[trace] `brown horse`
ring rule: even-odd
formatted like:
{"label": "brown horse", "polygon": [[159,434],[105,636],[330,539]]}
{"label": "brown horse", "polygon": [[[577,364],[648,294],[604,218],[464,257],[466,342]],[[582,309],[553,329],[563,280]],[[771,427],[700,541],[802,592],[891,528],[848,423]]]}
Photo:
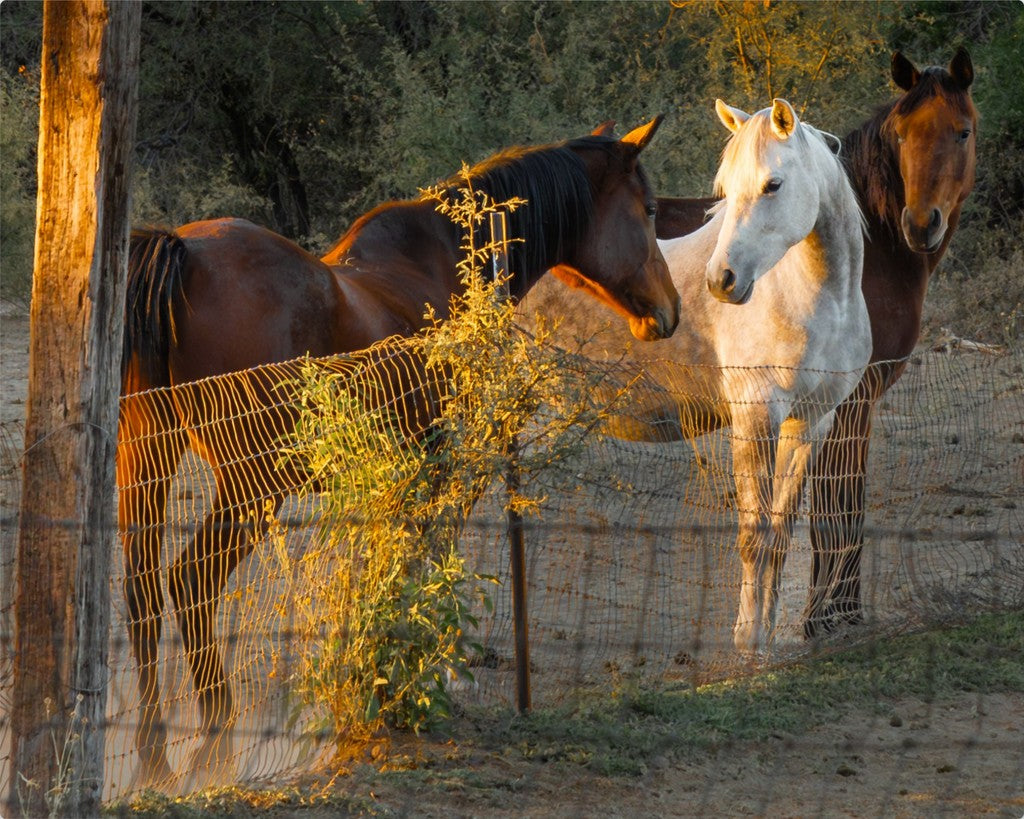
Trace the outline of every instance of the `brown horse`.
{"label": "brown horse", "polygon": [[[234,569],[252,548],[253,528],[238,521],[260,517],[267,503],[276,510],[290,486],[277,452],[255,452],[237,415],[281,403],[280,385],[269,378],[247,381],[244,389],[194,390],[200,407],[169,390],[138,393],[310,355],[322,356],[359,350],[391,335],[411,335],[425,327],[427,309],[445,318],[453,295],[463,290],[456,268],[463,255],[464,232],[425,199],[384,204],[363,216],[321,260],[282,237],[243,220],[225,219],[190,224],[173,231],[136,231],[131,239],[118,459],[119,523],[123,538],[130,642],[138,668],[142,712],[136,734],[142,780],[155,783],[170,779],[156,660],[164,605],[160,582],[162,535],[169,482],[185,449],[190,446],[213,466],[217,494],[202,528],[170,566],[168,583],[207,737],[196,756],[209,755],[233,717],[232,697],[213,629],[219,598]],[[655,199],[637,158],[660,124],[660,116],[619,140],[596,134],[554,145],[505,151],[447,183],[454,189],[469,183],[498,203],[517,197],[528,202],[509,215],[510,255],[510,295],[517,298],[554,265],[585,282],[589,290],[627,317],[637,338],[654,339],[671,335],[679,319],[679,300],[654,237]],[[275,433],[285,432],[294,420],[287,410],[278,414]]]}
{"label": "brown horse", "polygon": [[[837,410],[836,420],[818,456],[811,485],[812,586],[804,617],[807,637],[863,620],[860,586],[860,562],[863,540],[865,479],[872,406],[899,377],[919,337],[924,299],[929,279],[943,255],[959,222],[961,208],[974,183],[977,114],[969,93],[974,71],[967,51],[959,48],[948,68],[932,67],[920,71],[898,51],[891,58],[892,80],[905,92],[844,138],[841,151],[868,225],[861,285],[871,320],[873,348],[871,362],[891,362],[870,368],[856,390]],[[659,198],[655,229],[660,240],[677,237],[698,229],[715,200]]]}

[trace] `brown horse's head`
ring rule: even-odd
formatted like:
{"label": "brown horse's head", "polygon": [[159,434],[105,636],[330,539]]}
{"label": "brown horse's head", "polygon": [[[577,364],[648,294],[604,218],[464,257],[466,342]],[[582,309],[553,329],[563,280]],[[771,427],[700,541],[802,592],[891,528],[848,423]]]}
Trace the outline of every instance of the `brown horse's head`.
{"label": "brown horse's head", "polygon": [[604,123],[590,137],[568,143],[585,161],[594,191],[593,218],[570,258],[551,270],[557,277],[570,286],[583,288],[626,318],[635,337],[641,340],[655,340],[671,336],[679,321],[680,302],[665,261],[657,244],[654,227],[657,202],[639,161],[639,154],[652,138],[662,120],[660,116],[617,140],[610,136],[612,123]]}
{"label": "brown horse's head", "polygon": [[973,68],[968,52],[960,48],[947,68],[933,67],[920,71],[898,51],[892,55],[892,79],[905,93],[892,108],[884,127],[895,143],[905,200],[900,223],[907,243],[914,252],[931,253],[940,249],[949,229],[951,213],[958,213],[960,206],[973,187],[975,175],[975,138],[977,115],[969,91],[973,78]]}

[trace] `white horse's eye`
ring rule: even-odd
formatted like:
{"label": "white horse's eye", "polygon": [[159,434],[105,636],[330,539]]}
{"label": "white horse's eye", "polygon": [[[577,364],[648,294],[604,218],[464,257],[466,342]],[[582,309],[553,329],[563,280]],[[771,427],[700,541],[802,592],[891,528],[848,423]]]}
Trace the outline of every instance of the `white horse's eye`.
{"label": "white horse's eye", "polygon": [[778,191],[782,185],[782,180],[776,179],[769,179],[764,184],[763,189],[763,193],[768,194],[772,194]]}

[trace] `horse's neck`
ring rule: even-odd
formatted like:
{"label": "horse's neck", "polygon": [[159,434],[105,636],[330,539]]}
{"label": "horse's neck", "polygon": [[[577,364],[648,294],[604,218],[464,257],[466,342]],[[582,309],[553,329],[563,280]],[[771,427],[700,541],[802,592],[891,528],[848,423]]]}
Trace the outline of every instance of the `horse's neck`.
{"label": "horse's neck", "polygon": [[[377,208],[360,218],[339,241],[322,259],[328,265],[344,265],[348,259],[358,265],[385,264],[396,260],[411,260],[428,272],[440,262],[439,275],[446,276],[449,268],[453,270],[461,253],[459,232],[449,219],[436,211],[430,203],[417,200],[387,203]],[[424,264],[425,258],[431,264]]]}
{"label": "horse's neck", "polygon": [[797,266],[801,273],[817,286],[819,293],[829,293],[844,302],[860,294],[863,259],[863,237],[860,217],[855,202],[844,196],[835,203],[821,207],[813,232],[804,240],[792,249],[791,253],[800,258],[801,264]]}

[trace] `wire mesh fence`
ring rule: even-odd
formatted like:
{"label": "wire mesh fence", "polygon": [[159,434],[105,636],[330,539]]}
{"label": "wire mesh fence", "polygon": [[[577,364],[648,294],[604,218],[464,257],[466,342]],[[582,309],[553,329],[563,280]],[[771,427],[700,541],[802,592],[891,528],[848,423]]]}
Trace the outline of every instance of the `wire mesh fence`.
{"label": "wire mesh fence", "polygon": [[[525,523],[533,707],[556,705],[588,689],[610,688],[625,675],[655,685],[684,680],[699,684],[806,655],[802,616],[811,581],[811,550],[806,519],[798,520],[784,568],[772,651],[756,657],[737,654],[732,637],[741,582],[730,431],[726,427],[688,441],[646,443],[594,434],[570,456],[528,476],[542,502]],[[124,592],[124,563],[111,579],[113,604],[104,799],[121,797],[149,784],[180,794],[204,785],[271,781],[308,768],[332,750],[315,717],[294,694],[294,672],[308,646],[299,641],[294,594],[302,592],[287,571],[316,538],[321,515],[315,495],[291,495],[298,479],[279,459],[280,433],[291,412],[291,397],[278,386],[297,375],[297,365],[278,365],[123,400],[149,405],[140,435],[159,442],[146,481],[168,480],[166,513],[149,516],[162,533],[160,569],[144,566],[164,602],[173,600],[166,570],[197,535],[213,505],[216,472],[180,440],[170,443],[166,413],[184,408],[192,423],[234,442],[218,449],[219,467],[233,469],[247,493],[232,517],[233,526],[276,495],[288,495],[276,512],[274,529],[234,571],[219,598],[214,632],[233,699],[233,725],[214,757],[204,754],[203,720],[173,604],[165,603],[156,659],[168,769],[157,781],[140,773],[138,726],[153,726],[142,714],[146,691],[128,636],[132,613]],[[989,609],[1024,606],[1024,511],[1020,499],[1024,461],[1024,349],[996,355],[962,348],[918,353],[876,407],[868,470],[862,591],[867,623],[842,634],[843,645]],[[471,570],[499,579],[490,592],[494,610],[480,609],[476,635],[485,649],[472,668],[474,680],[452,682],[460,702],[514,704],[514,649],[504,488],[498,481],[477,502],[461,536],[462,551]],[[9,781],[10,607],[17,520],[21,425],[6,421],[1,430],[3,507],[3,723],[3,788]],[[634,384],[628,401],[644,402],[644,384]],[[628,381],[606,367],[604,384]],[[273,549],[284,549],[293,562],[270,559]],[[153,503],[156,496],[141,492],[140,502]]]}

